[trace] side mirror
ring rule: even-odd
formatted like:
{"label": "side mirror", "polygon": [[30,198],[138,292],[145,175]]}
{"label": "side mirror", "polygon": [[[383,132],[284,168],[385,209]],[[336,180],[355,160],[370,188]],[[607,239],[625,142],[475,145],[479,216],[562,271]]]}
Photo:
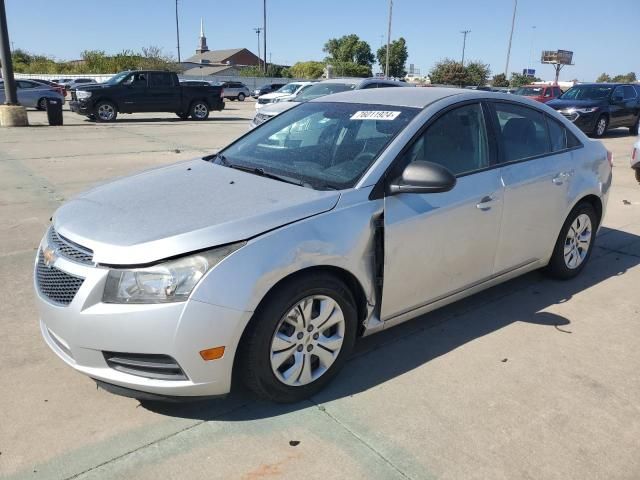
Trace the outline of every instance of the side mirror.
{"label": "side mirror", "polygon": [[391,182],[387,189],[390,194],[409,193],[432,193],[445,192],[453,189],[456,183],[456,177],[449,170],[442,166],[431,162],[421,161],[416,161],[408,164],[405,168],[400,177]]}

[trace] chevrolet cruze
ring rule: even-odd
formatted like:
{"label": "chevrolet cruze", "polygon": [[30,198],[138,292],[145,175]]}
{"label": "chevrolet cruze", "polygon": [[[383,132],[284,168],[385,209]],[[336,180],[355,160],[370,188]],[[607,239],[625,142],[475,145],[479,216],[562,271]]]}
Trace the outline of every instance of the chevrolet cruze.
{"label": "chevrolet cruze", "polygon": [[512,95],[453,89],[390,88],[344,92],[303,103],[262,124],[214,155],[148,171],[104,185],[76,197],[57,210],[37,252],[34,277],[42,334],[49,347],[65,362],[111,392],[143,399],[220,396],[228,393],[236,377],[261,397],[282,402],[298,401],[322,389],[342,368],[358,337],[375,333],[534,269],[544,268],[551,276],[568,279],[578,274],[588,262],[605,209],[612,176],[611,156],[599,142],[588,139],[576,126],[545,105]]}

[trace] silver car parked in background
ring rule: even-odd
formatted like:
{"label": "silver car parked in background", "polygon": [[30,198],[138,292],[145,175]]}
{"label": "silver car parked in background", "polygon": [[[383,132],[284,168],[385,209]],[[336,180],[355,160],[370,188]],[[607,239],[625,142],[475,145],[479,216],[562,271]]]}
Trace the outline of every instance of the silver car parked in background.
{"label": "silver car parked in background", "polygon": [[372,334],[540,267],[556,278],[570,279],[587,265],[606,206],[612,177],[611,154],[552,109],[521,97],[480,91],[432,88],[392,88],[344,92],[300,104],[246,134],[217,154],[149,171],[100,186],[70,201],[57,210],[35,258],[35,283],[42,335],[51,349],[70,366],[94,379],[106,390],[139,398],[214,396],[229,393],[234,374],[259,395],[278,402],[298,401],[316,393],[334,377],[351,352],[357,337]]}
{"label": "silver car parked in background", "polygon": [[[60,94],[58,90],[48,85],[31,80],[15,79],[18,102],[23,106],[29,108],[35,108],[41,110],[46,109],[46,98],[56,99],[64,104],[64,96]],[[0,104],[5,103],[4,82],[0,78]]]}

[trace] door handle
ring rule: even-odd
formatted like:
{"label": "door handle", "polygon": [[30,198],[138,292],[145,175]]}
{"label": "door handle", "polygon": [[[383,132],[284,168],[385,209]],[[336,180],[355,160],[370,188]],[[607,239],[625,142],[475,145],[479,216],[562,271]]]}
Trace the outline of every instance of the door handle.
{"label": "door handle", "polygon": [[481,209],[479,210],[485,211],[489,210],[497,201],[497,200],[494,195],[490,195],[482,198],[478,204],[477,203],[476,208]]}

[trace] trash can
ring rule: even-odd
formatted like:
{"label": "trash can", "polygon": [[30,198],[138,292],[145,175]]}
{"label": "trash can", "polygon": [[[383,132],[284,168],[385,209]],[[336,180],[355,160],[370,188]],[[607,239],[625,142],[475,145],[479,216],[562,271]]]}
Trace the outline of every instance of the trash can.
{"label": "trash can", "polygon": [[59,126],[63,124],[62,101],[58,99],[52,98],[46,98],[46,109],[48,121],[49,125],[54,126]]}

